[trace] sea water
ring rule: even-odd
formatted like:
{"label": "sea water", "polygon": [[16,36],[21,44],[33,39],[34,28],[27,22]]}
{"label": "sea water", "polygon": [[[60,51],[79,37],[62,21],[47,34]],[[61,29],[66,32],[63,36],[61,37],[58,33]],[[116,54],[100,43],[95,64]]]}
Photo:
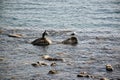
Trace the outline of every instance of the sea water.
{"label": "sea water", "polygon": [[[0,80],[100,80],[101,77],[105,77],[111,80],[120,80],[120,0],[0,0]],[[35,46],[30,43],[34,40],[41,37],[45,29],[48,33],[47,37],[53,41],[52,45],[44,46]],[[78,40],[78,45],[74,45],[56,44],[69,38],[74,31],[76,36]],[[47,55],[54,57],[62,58],[64,62],[58,61],[47,61],[41,57]],[[32,67],[31,63],[37,63],[38,61],[43,62],[47,64],[47,66]],[[88,77],[90,78],[82,77],[76,77],[81,72],[86,72],[95,77]],[[113,72],[107,72],[105,66],[107,64],[111,64],[114,68]],[[20,34],[23,36],[20,38],[16,38],[7,36],[10,34]],[[54,75],[47,74],[51,70],[57,70],[59,74],[52,74]],[[57,66],[49,66],[55,62]]]}
{"label": "sea water", "polygon": [[19,27],[23,28],[28,27],[26,28],[47,29],[75,29],[86,28],[97,27],[95,28],[104,27],[116,28],[120,27],[120,1],[118,0],[0,0],[0,26],[3,27]]}

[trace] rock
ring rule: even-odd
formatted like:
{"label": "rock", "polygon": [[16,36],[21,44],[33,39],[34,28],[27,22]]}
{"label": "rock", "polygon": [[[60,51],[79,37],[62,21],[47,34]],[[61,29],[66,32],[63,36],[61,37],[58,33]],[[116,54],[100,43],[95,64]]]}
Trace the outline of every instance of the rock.
{"label": "rock", "polygon": [[57,74],[59,72],[56,70],[51,70],[47,73],[50,74]]}
{"label": "rock", "polygon": [[47,66],[47,64],[43,62],[39,62],[35,63],[30,64],[35,67],[43,66]]}
{"label": "rock", "polygon": [[78,43],[78,41],[76,37],[71,37],[65,40],[61,42],[64,44],[73,44],[73,45]]}
{"label": "rock", "polygon": [[63,61],[63,59],[59,58],[55,58],[51,57],[48,55],[44,55],[42,58],[46,59],[44,60],[53,61]]}
{"label": "rock", "polygon": [[43,62],[39,63],[40,66],[47,66],[49,64],[47,64]]}
{"label": "rock", "polygon": [[94,76],[90,75],[86,72],[82,72],[78,74],[77,77],[84,77],[91,78],[89,77],[94,78]]}
{"label": "rock", "polygon": [[50,66],[56,66],[57,65],[54,61],[53,64],[52,62]]}
{"label": "rock", "polygon": [[8,36],[10,37],[21,38],[22,36],[22,34],[9,34]]}
{"label": "rock", "polygon": [[76,76],[78,77],[84,77],[88,76],[87,72],[79,72],[81,73]]}
{"label": "rock", "polygon": [[104,78],[100,78],[100,80],[108,80],[110,79]]}
{"label": "rock", "polygon": [[0,58],[0,61],[3,61],[4,59],[5,58]]}
{"label": "rock", "polygon": [[47,59],[52,57],[48,55],[43,55],[42,58]]}
{"label": "rock", "polygon": [[41,46],[46,46],[51,44],[53,42],[49,39],[44,37],[46,36],[44,35],[47,35],[46,30],[42,35],[42,37],[35,40],[31,42],[31,44]]}
{"label": "rock", "polygon": [[113,67],[109,64],[106,65],[106,70],[109,71],[113,71]]}
{"label": "rock", "polygon": [[38,67],[40,65],[37,63],[32,63],[31,65],[34,67]]}
{"label": "rock", "polygon": [[72,32],[74,33],[71,33],[71,37],[72,36],[76,35],[76,32]]}

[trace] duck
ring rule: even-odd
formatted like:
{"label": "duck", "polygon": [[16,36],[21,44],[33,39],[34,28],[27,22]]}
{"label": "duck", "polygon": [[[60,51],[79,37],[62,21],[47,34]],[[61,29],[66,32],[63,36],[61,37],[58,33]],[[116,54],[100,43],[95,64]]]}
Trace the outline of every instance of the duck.
{"label": "duck", "polygon": [[63,44],[72,44],[73,45],[78,43],[78,41],[77,37],[73,36],[67,39],[62,41]]}
{"label": "duck", "polygon": [[49,45],[53,42],[51,40],[45,37],[47,34],[46,29],[43,33],[41,38],[36,39],[30,43],[34,45],[43,46]]}

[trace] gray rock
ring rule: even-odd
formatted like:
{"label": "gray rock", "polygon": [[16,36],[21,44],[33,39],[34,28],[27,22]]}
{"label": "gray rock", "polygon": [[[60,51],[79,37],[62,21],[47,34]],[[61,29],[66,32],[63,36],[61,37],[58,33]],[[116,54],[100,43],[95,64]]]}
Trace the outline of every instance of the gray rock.
{"label": "gray rock", "polygon": [[71,37],[61,42],[64,44],[77,44],[78,43],[78,39],[75,37]]}

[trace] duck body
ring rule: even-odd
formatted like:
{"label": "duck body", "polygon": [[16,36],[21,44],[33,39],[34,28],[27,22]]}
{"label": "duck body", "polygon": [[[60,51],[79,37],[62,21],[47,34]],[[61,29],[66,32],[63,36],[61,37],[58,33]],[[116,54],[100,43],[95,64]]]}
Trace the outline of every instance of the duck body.
{"label": "duck body", "polygon": [[42,34],[42,37],[37,39],[32,42],[31,43],[31,44],[41,46],[46,46],[51,44],[52,42],[52,41],[44,36],[47,34],[46,31]]}
{"label": "duck body", "polygon": [[46,38],[39,38],[35,40],[31,43],[34,45],[42,46],[46,45],[50,45],[52,42],[50,39]]}

